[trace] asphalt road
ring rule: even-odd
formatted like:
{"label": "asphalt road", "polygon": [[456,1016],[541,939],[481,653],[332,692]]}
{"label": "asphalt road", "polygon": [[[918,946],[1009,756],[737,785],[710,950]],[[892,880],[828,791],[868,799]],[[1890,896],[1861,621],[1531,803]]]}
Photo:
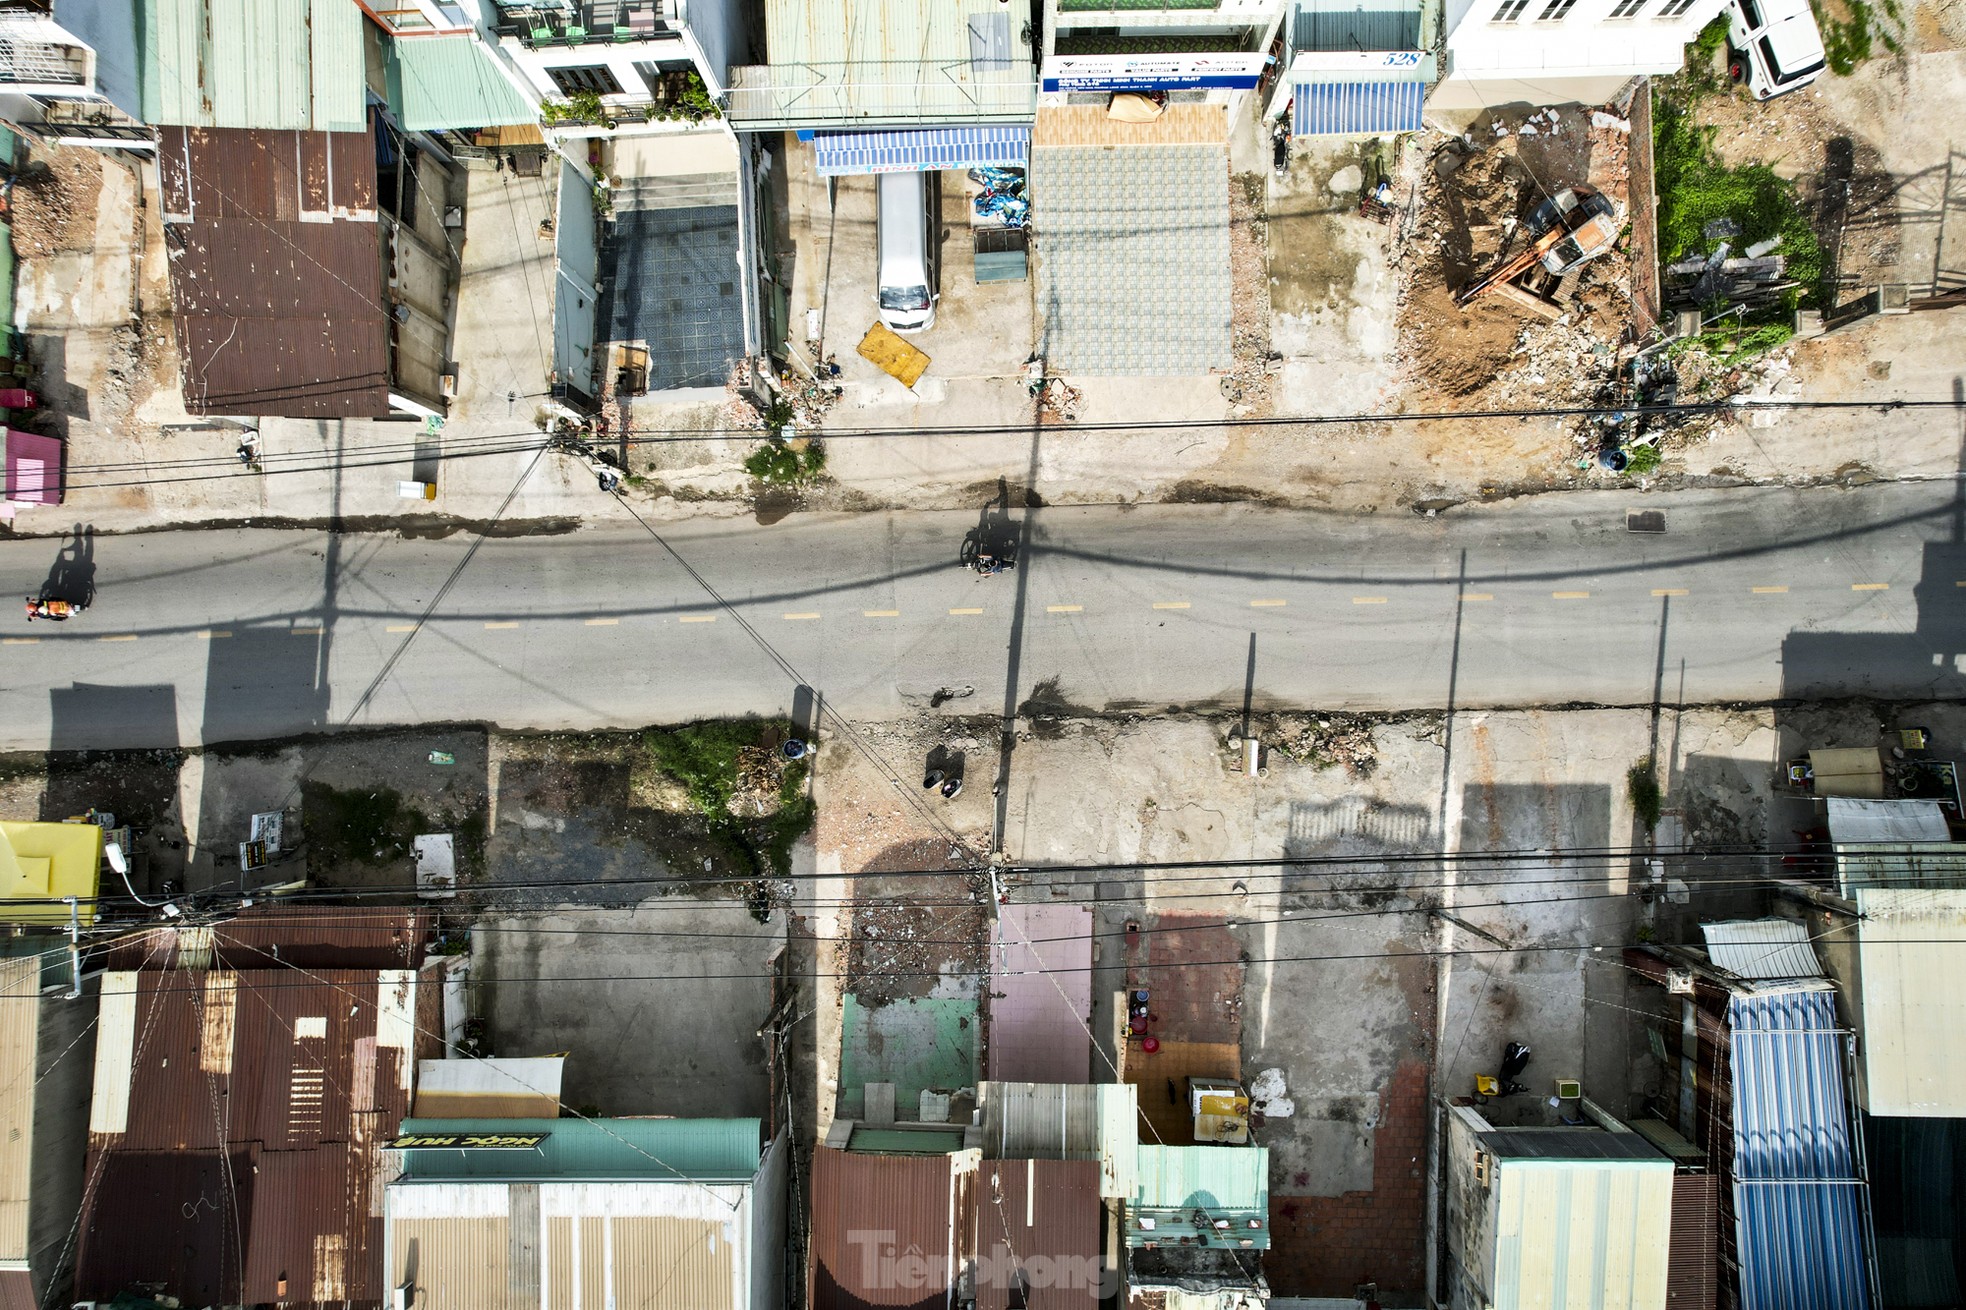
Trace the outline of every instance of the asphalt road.
{"label": "asphalt road", "polygon": [[[178,531],[94,538],[80,551],[46,539],[0,542],[0,575],[13,593],[94,587],[94,607],[64,626],[0,617],[0,749],[153,746],[264,738],[335,727],[461,720],[539,729],[629,725],[788,708],[802,682],[850,717],[880,718],[940,703],[944,713],[1000,713],[1009,679],[1019,704],[1116,710],[1244,703],[1363,709],[1745,701],[1816,695],[1958,696],[1966,641],[1966,549],[1952,485],[1890,484],[1847,490],[1736,489],[1665,496],[1563,495],[1497,509],[1358,517],[1213,506],[1013,511],[994,530],[1027,541],[1019,570],[984,580],[953,563],[976,517],[943,513],[795,516],[773,525],[700,521],[650,532],[612,527],[552,536],[420,540],[299,530]],[[1630,506],[1665,511],[1663,534],[1628,531]]]}

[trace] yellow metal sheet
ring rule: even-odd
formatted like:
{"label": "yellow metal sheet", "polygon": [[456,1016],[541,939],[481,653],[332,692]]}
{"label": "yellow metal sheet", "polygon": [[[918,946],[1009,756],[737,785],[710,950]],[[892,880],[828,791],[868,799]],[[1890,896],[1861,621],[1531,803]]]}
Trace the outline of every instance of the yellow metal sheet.
{"label": "yellow metal sheet", "polygon": [[925,372],[930,363],[929,356],[878,322],[870,328],[857,347],[857,352],[911,389]]}

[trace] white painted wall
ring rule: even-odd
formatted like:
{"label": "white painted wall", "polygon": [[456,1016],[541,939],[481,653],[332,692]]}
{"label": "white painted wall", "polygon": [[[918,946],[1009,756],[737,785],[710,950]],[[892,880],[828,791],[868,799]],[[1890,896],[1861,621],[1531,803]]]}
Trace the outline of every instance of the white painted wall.
{"label": "white painted wall", "polygon": [[1538,105],[1603,102],[1634,75],[1667,75],[1682,67],[1686,44],[1726,6],[1727,0],[1694,0],[1683,12],[1672,14],[1676,0],[1640,0],[1636,12],[1613,18],[1621,0],[1578,0],[1560,17],[1543,17],[1563,0],[1529,0],[1515,13],[1519,0],[1446,0],[1447,39],[1444,73],[1427,102],[1432,110],[1473,111],[1513,103]]}

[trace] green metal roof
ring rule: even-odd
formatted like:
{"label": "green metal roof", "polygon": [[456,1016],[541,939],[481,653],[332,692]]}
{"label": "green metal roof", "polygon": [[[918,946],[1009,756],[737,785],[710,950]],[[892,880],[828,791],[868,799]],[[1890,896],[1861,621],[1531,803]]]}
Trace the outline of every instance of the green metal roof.
{"label": "green metal roof", "polygon": [[[1137,1148],[1137,1178],[1126,1224],[1128,1246],[1141,1246],[1151,1241],[1167,1244],[1199,1232],[1192,1215],[1200,1209],[1208,1220],[1207,1235],[1214,1244],[1264,1249],[1269,1246],[1268,1200],[1269,1155],[1266,1146],[1172,1146],[1142,1145]],[[1153,1228],[1144,1227],[1142,1219],[1152,1221]]]}
{"label": "green metal roof", "polygon": [[141,69],[143,116],[151,125],[330,131],[366,131],[363,16],[352,0],[143,0]]}
{"label": "green metal roof", "polygon": [[670,1179],[710,1183],[749,1182],[756,1173],[762,1153],[760,1119],[403,1119],[400,1133],[548,1134],[537,1150],[427,1149],[401,1151],[404,1181],[494,1180],[533,1181],[628,1179],[651,1181]]}
{"label": "green metal roof", "polygon": [[536,123],[537,108],[494,63],[496,57],[474,36],[441,36],[389,40],[386,52],[386,78],[390,105],[405,130],[466,129]]}

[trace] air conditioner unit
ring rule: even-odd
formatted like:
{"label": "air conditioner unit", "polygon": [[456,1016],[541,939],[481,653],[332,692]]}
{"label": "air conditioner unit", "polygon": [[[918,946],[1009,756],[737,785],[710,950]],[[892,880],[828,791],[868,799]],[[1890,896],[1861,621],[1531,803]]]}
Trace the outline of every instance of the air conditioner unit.
{"label": "air conditioner unit", "polygon": [[1678,968],[1669,968],[1667,978],[1667,990],[1670,995],[1693,995],[1695,991],[1694,984],[1694,975],[1690,969]]}
{"label": "air conditioner unit", "polygon": [[1555,1080],[1556,1096],[1562,1100],[1576,1100],[1581,1098],[1581,1080],[1560,1078]]}

